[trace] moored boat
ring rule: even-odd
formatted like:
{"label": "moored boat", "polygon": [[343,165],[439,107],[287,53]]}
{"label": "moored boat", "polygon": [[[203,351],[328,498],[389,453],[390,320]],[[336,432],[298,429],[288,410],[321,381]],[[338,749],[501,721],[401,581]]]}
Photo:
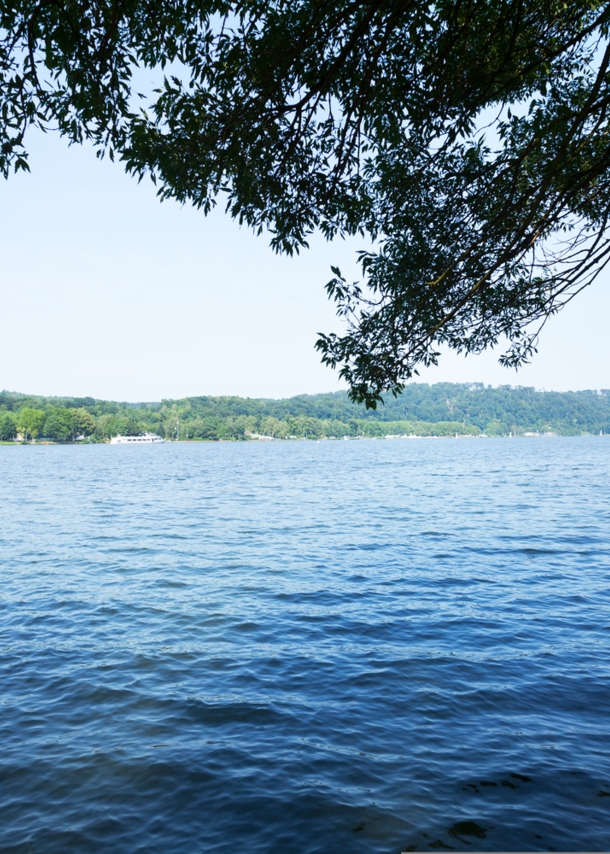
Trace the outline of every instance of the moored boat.
{"label": "moored boat", "polygon": [[139,436],[128,436],[118,435],[110,439],[110,444],[142,444],[144,443],[149,444],[164,443],[165,441],[163,438],[155,434],[148,432]]}

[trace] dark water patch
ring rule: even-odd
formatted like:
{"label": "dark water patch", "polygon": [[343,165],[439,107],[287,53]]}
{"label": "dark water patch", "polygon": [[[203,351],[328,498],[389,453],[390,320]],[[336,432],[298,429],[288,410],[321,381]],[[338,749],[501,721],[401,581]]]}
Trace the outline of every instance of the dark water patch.
{"label": "dark water patch", "polygon": [[483,839],[487,838],[487,829],[482,827],[473,821],[460,821],[453,825],[448,831],[448,835],[454,838],[473,836],[479,839]]}

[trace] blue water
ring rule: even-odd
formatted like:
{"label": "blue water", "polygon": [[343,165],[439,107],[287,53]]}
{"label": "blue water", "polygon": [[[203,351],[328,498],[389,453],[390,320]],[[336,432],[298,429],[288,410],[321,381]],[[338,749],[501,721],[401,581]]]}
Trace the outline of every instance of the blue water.
{"label": "blue water", "polygon": [[454,850],[609,850],[610,841],[610,438],[174,444],[160,446],[0,447],[0,848],[1,852],[144,852],[288,854]]}

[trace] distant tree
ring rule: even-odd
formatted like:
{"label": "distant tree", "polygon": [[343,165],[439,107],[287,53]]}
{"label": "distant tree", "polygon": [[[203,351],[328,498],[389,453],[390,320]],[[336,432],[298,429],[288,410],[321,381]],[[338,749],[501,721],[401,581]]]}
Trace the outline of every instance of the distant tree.
{"label": "distant tree", "polygon": [[21,409],[18,416],[17,427],[18,431],[23,437],[26,442],[30,439],[35,439],[40,433],[44,425],[46,416],[44,411],[28,407]]}
{"label": "distant tree", "polygon": [[198,438],[215,440],[213,439],[223,438],[222,419],[215,417],[206,417],[202,419],[198,434]]}
{"label": "distant tree", "polygon": [[97,417],[96,421],[95,436],[99,439],[107,439],[118,432],[113,430],[116,420],[114,415],[107,413],[108,414],[103,414]]}
{"label": "distant tree", "polygon": [[73,440],[76,433],[76,425],[74,415],[74,411],[69,409],[56,407],[50,410],[45,419],[42,431],[45,437],[62,442]]}
{"label": "distant tree", "polygon": [[136,420],[130,412],[125,416],[116,419],[113,429],[113,434],[116,435],[135,436],[142,435],[146,430],[145,425],[140,421]]}
{"label": "distant tree", "polygon": [[86,437],[90,436],[94,433],[96,426],[96,420],[85,408],[78,408],[73,411],[73,421],[76,435],[81,435]]}
{"label": "distant tree", "polygon": [[13,414],[8,412],[0,413],[0,440],[5,441],[11,441],[17,436],[16,420]]}

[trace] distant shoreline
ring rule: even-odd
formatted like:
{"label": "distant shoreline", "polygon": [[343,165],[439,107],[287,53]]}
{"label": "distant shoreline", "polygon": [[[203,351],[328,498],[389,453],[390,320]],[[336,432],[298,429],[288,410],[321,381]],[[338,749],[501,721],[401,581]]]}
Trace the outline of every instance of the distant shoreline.
{"label": "distant shoreline", "polygon": [[117,436],[137,437],[149,433],[170,441],[224,441],[333,440],[394,437],[433,438],[521,436],[554,434],[564,436],[610,433],[610,389],[592,392],[537,392],[532,388],[510,387],[490,388],[482,384],[412,383],[397,398],[390,397],[374,411],[353,402],[346,392],[299,396],[282,400],[203,396],[149,403],[121,403],[90,398],[52,398],[0,391],[0,440],[11,441],[16,438],[61,443],[80,441],[103,442]]}
{"label": "distant shoreline", "polygon": [[[363,436],[344,438],[331,437],[311,438],[302,437],[298,438],[248,439],[244,440],[227,438],[219,439],[192,439],[166,440],[166,445],[263,444],[271,442],[276,443],[287,443],[306,442],[313,443],[351,441],[398,441],[421,440],[441,440],[450,441],[479,439],[505,440],[522,439],[546,439],[561,438],[565,439],[586,438],[607,438],[610,434],[602,434],[584,433],[576,435],[564,436],[554,433],[535,434],[530,433],[512,436],[489,436],[485,434],[469,435],[465,434],[453,436],[420,436],[416,435],[371,437]],[[49,440],[39,441],[34,440],[29,442],[17,441],[0,441],[0,446],[26,447],[63,446],[103,446],[110,445],[110,441],[53,441]]]}

